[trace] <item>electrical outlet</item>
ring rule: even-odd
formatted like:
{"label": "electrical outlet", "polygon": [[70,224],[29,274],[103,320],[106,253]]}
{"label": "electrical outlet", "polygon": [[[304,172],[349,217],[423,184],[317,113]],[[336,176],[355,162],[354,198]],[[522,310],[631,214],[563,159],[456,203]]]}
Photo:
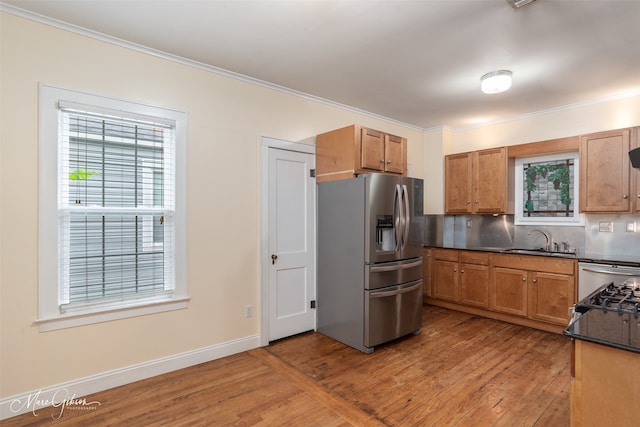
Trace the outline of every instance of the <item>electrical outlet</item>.
{"label": "electrical outlet", "polygon": [[611,222],[600,222],[599,225],[599,231],[602,232],[613,232],[613,223]]}
{"label": "electrical outlet", "polygon": [[626,231],[629,232],[635,232],[636,230],[636,225],[635,221],[629,221],[631,222],[627,222],[626,227]]}
{"label": "electrical outlet", "polygon": [[466,221],[466,227],[468,228],[472,228],[472,219],[471,221],[470,219]]}
{"label": "electrical outlet", "polygon": [[245,317],[252,317],[253,313],[252,305],[247,305],[245,308]]}

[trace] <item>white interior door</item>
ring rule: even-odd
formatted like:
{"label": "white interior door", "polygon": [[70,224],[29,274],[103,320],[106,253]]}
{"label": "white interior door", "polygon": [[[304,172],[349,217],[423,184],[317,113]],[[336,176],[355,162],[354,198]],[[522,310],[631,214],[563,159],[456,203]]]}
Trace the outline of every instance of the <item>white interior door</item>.
{"label": "white interior door", "polygon": [[311,307],[315,302],[315,180],[310,174],[315,165],[315,154],[287,150],[270,147],[268,157],[268,257],[266,264],[268,268],[268,341],[315,329],[316,319],[315,309]]}

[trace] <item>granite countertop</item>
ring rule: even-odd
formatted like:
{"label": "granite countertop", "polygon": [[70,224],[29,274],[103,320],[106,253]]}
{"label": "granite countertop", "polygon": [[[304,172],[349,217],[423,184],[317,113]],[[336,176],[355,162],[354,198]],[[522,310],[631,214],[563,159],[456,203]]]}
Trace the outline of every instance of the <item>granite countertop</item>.
{"label": "granite countertop", "polygon": [[621,256],[614,259],[607,258],[607,255],[591,253],[580,254],[556,252],[547,252],[542,249],[503,248],[499,247],[457,247],[444,245],[442,246],[424,246],[428,247],[460,250],[490,252],[504,254],[514,254],[532,256],[556,257],[577,260],[581,262],[588,262],[606,264],[612,264],[636,267],[640,267],[640,258],[635,254],[628,256]]}
{"label": "granite countertop", "polygon": [[638,329],[637,325],[640,325],[640,318],[634,316],[630,314],[619,314],[611,310],[606,311],[596,308],[590,308],[580,314],[580,307],[575,307],[578,311],[569,325],[565,330],[564,334],[572,338],[592,342],[633,352],[640,353],[640,337],[633,329]]}

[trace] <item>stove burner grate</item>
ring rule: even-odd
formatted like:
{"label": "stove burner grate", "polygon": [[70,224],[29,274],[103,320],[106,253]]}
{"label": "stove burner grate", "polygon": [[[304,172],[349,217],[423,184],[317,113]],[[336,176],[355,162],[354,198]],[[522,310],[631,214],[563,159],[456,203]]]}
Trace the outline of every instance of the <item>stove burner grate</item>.
{"label": "stove burner grate", "polygon": [[615,312],[621,315],[626,313],[631,314],[636,318],[640,316],[640,290],[636,287],[624,283],[616,285],[613,282],[604,286],[592,294],[583,301],[580,305],[590,308],[600,309],[605,313],[609,311]]}

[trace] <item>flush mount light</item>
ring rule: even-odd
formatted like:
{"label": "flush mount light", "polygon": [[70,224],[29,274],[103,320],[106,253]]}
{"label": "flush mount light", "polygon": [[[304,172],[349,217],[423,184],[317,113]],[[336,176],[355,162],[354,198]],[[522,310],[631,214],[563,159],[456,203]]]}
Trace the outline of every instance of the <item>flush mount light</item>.
{"label": "flush mount light", "polygon": [[522,7],[536,0],[507,0],[507,1],[514,9]]}
{"label": "flush mount light", "polygon": [[481,77],[481,89],[483,93],[490,94],[494,94],[503,92],[507,90],[511,87],[512,81],[512,72],[508,70],[498,70],[487,73]]}

